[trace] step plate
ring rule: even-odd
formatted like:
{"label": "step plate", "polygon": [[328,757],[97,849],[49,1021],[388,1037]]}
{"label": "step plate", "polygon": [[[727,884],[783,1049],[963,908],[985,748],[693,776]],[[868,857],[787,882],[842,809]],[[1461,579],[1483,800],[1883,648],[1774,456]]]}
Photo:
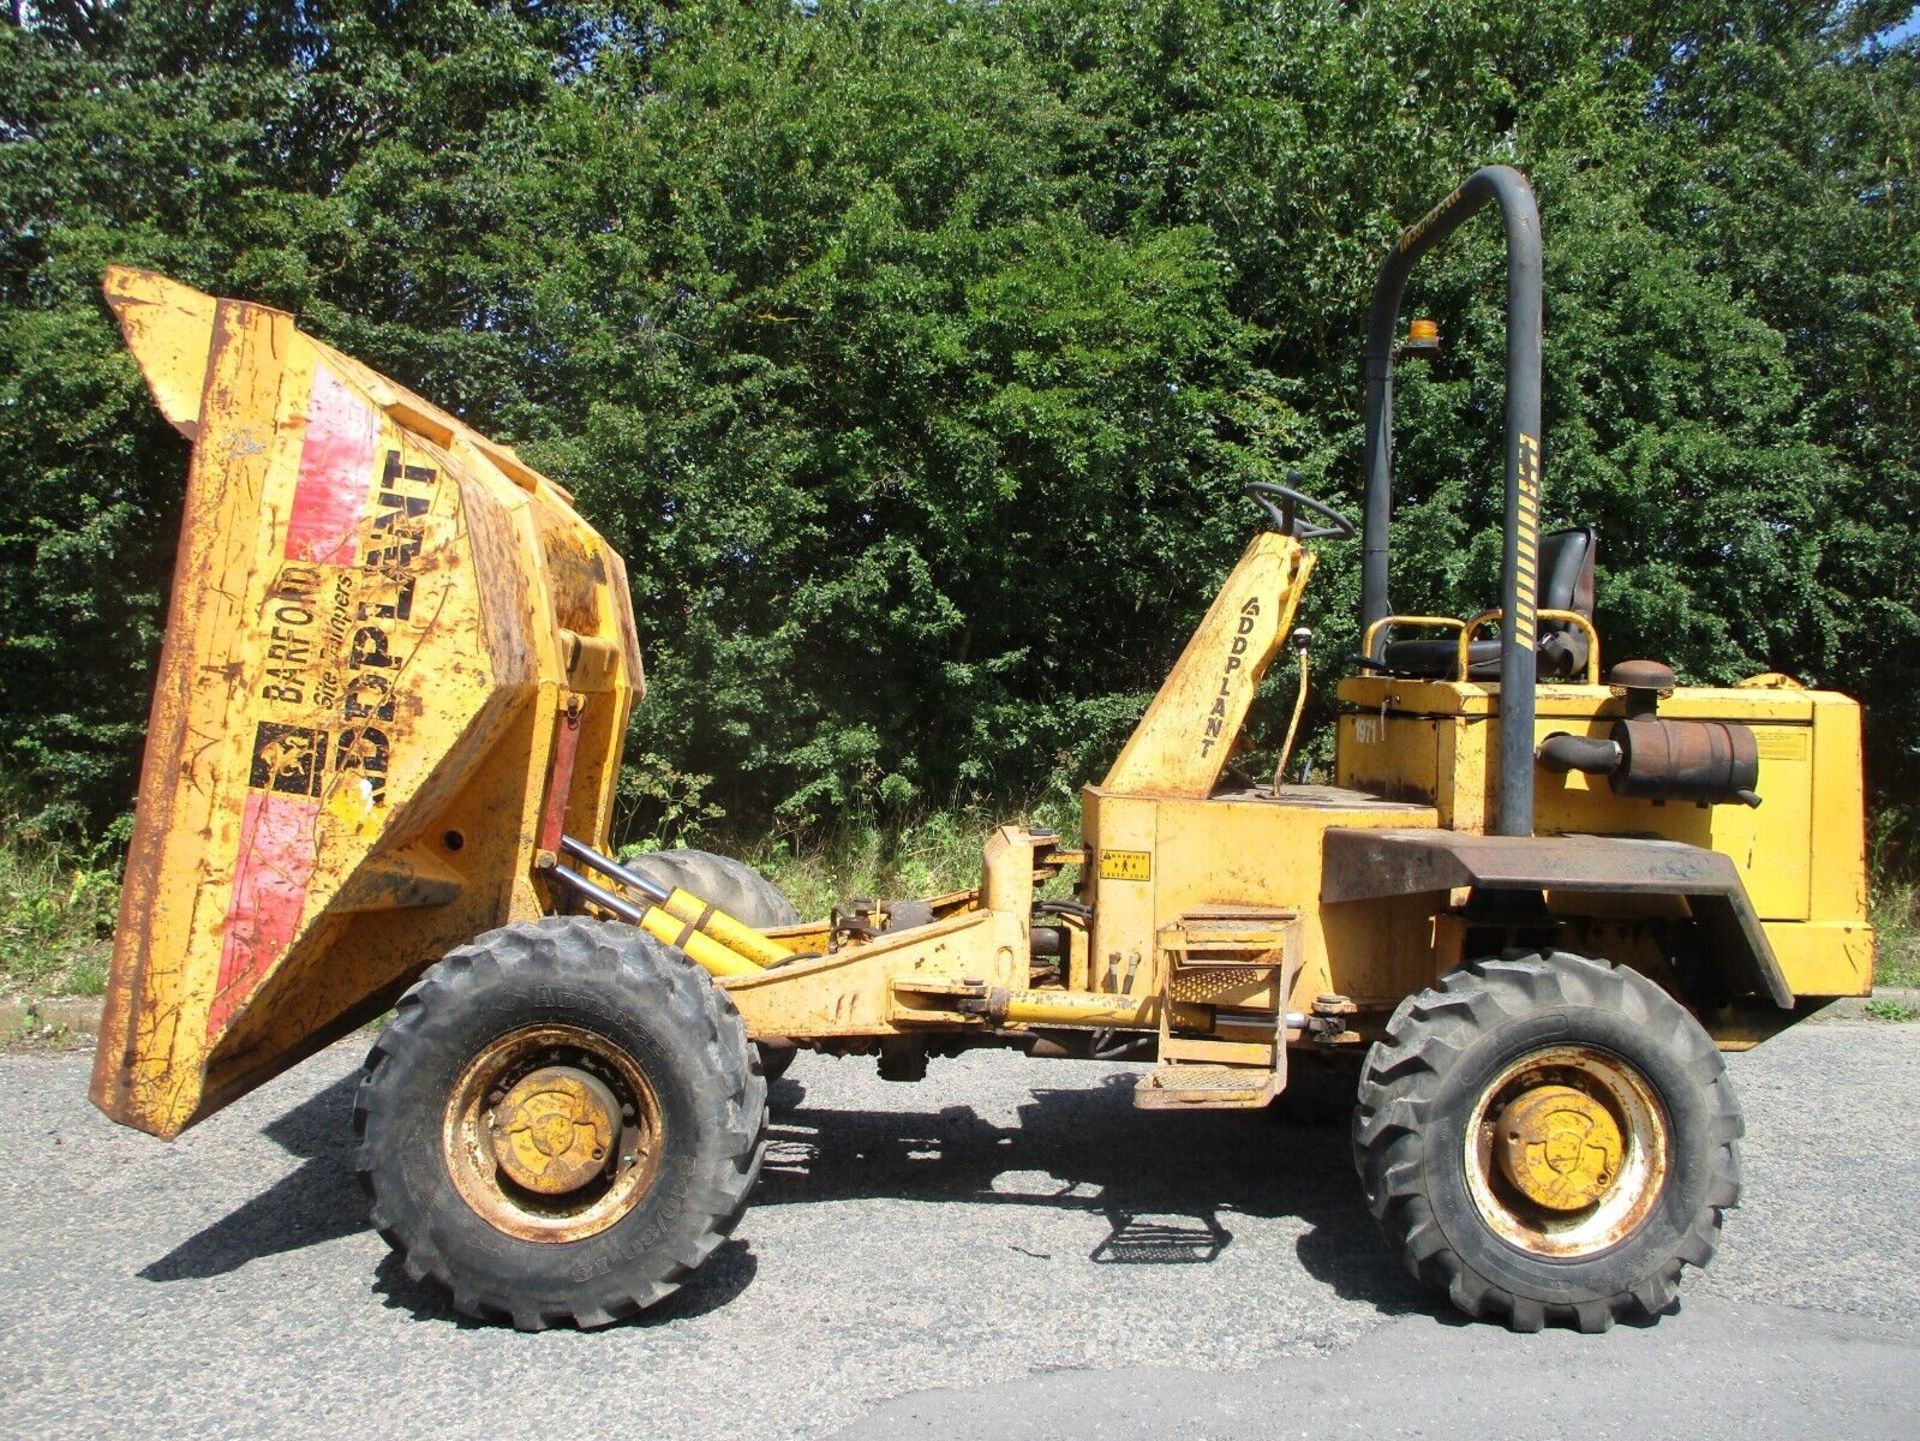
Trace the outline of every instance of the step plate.
{"label": "step plate", "polygon": [[1281,1079],[1271,1071],[1241,1066],[1163,1064],[1140,1080],[1132,1096],[1136,1109],[1245,1109],[1265,1106],[1281,1090]]}

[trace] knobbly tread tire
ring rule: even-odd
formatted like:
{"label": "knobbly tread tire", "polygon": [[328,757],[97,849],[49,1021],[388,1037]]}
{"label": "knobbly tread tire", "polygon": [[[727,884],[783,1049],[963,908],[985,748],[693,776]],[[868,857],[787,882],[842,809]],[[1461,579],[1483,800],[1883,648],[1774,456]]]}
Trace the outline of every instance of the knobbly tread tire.
{"label": "knobbly tread tire", "polygon": [[663,885],[678,886],[750,926],[765,928],[796,924],[800,918],[792,903],[775,885],[743,862],[699,849],[681,848],[641,854],[621,863],[629,869]]}
{"label": "knobbly tread tire", "polygon": [[[461,1313],[534,1331],[559,1322],[591,1329],[629,1316],[674,1292],[734,1229],[756,1180],[766,1143],[766,1086],[732,1002],[683,954],[622,923],[561,915],[497,929],[450,953],[407,992],[368,1056],[355,1100],[356,1170],[371,1202],[371,1223],[401,1258],[409,1278],[441,1285]],[[544,1020],[588,1029],[622,1047],[643,1067],[666,1116],[665,1148],[656,1179],[633,1209],[598,1234],[563,1243],[522,1240],[489,1226],[461,1197],[449,1174],[440,1139],[448,1096],[466,1064],[497,1037]]]}
{"label": "knobbly tread tire", "polygon": [[[657,883],[680,887],[743,923],[763,929],[799,923],[799,913],[785,894],[751,867],[737,859],[693,848],[680,848],[640,854],[622,864]],[[758,1044],[757,1049],[768,1084],[781,1079],[797,1055],[795,1047]]]}
{"label": "knobbly tread tire", "polygon": [[927,901],[916,898],[887,903],[888,931],[897,931],[910,929],[930,924],[936,919],[933,906]]}
{"label": "knobbly tread tire", "polygon": [[[1473,962],[1403,1000],[1365,1060],[1352,1129],[1353,1153],[1369,1208],[1411,1273],[1474,1318],[1502,1319],[1517,1332],[1556,1323],[1601,1332],[1618,1319],[1650,1318],[1675,1308],[1682,1269],[1707,1265],[1717,1245],[1724,1213],[1738,1206],[1741,1114],[1716,1046],[1690,1014],[1656,984],[1634,971],[1568,952],[1529,952]],[[1601,1046],[1630,1061],[1652,1085],[1666,1109],[1673,1156],[1652,1212],[1635,1229],[1607,1249],[1574,1260],[1536,1257],[1501,1238],[1486,1225],[1465,1186],[1464,1134],[1478,1093],[1507,1063],[1545,1045],[1570,1043]]]}

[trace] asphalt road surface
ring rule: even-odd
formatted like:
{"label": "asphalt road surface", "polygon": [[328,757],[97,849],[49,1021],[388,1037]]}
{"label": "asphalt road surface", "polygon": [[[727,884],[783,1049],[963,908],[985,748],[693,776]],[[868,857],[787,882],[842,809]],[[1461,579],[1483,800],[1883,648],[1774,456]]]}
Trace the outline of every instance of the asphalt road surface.
{"label": "asphalt road surface", "polygon": [[351,1083],[364,1045],[344,1042],[168,1145],[110,1125],[85,1102],[86,1057],[0,1057],[0,1109],[12,1150],[0,1186],[0,1433],[25,1436],[626,1437],[1155,1437],[1362,1436],[1602,1438],[1836,1436],[1855,1441],[1920,1435],[1920,1026],[1838,1021],[1804,1026],[1731,1063],[1747,1109],[1746,1196],[1711,1272],[1689,1276],[1683,1311],[1650,1327],[1524,1337],[1459,1321],[1417,1289],[1386,1253],[1362,1207],[1342,1131],[1284,1126],[1257,1114],[1165,1116],[1130,1109],[1134,1069],[984,1055],[940,1063],[921,1086],[884,1084],[868,1062],[803,1057],[783,1084],[766,1172],[738,1234],[683,1292],[638,1322],[596,1333],[519,1334],[457,1321],[435,1295],[411,1284],[371,1231],[348,1163]]}

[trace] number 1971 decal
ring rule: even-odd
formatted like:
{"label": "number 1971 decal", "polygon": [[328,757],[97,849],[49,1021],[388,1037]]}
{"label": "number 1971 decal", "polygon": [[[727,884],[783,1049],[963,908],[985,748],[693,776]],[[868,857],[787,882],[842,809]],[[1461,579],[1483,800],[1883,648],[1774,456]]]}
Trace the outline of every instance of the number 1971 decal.
{"label": "number 1971 decal", "polygon": [[1100,855],[1099,874],[1102,879],[1138,881],[1150,880],[1151,868],[1150,853],[1144,851],[1122,850],[1101,850]]}

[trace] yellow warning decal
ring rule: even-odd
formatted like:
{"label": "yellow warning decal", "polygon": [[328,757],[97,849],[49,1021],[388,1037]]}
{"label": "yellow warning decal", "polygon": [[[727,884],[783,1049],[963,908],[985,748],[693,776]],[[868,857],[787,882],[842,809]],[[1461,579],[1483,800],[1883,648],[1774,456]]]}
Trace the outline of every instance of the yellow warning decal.
{"label": "yellow warning decal", "polygon": [[1807,760],[1810,754],[1810,732],[1804,728],[1771,726],[1754,727],[1757,752],[1761,759],[1794,760]]}
{"label": "yellow warning decal", "polygon": [[1101,850],[1098,873],[1102,879],[1137,881],[1149,881],[1151,874],[1151,857],[1149,852],[1128,850]]}

